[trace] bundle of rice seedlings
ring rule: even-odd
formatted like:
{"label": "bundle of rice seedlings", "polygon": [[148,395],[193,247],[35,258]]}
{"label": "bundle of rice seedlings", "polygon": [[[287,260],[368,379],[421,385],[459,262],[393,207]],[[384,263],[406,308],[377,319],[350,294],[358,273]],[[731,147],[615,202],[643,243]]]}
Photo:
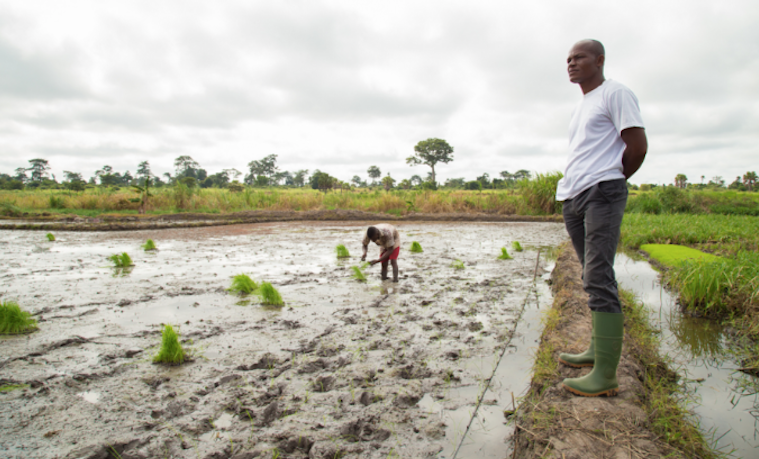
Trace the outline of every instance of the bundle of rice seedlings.
{"label": "bundle of rice seedlings", "polygon": [[246,274],[238,274],[233,277],[232,283],[228,291],[243,294],[251,294],[259,288],[258,284],[254,281]]}
{"label": "bundle of rice seedlings", "polygon": [[32,318],[30,313],[22,310],[16,302],[10,301],[4,301],[0,303],[0,334],[20,334],[32,332],[38,328],[36,320]]}
{"label": "bundle of rice seedlings", "polygon": [[166,325],[162,333],[162,338],[161,347],[158,354],[154,357],[153,362],[156,363],[163,363],[173,365],[178,365],[184,362],[185,358],[185,353],[181,346],[178,339],[178,335],[170,325]]}
{"label": "bundle of rice seedlings", "polygon": [[157,250],[157,248],[153,240],[151,239],[147,239],[146,243],[140,246],[146,251],[152,251]]}
{"label": "bundle of rice seedlings", "polygon": [[457,269],[464,269],[465,267],[463,261],[456,259],[458,260],[453,261],[451,265],[452,268]]}
{"label": "bundle of rice seedlings", "polygon": [[341,244],[336,247],[337,259],[344,258],[349,258],[350,256],[348,249],[342,244]]}
{"label": "bundle of rice seedlings", "polygon": [[358,281],[363,282],[365,282],[367,279],[361,267],[357,266],[351,266],[351,268],[353,272],[352,277]]}
{"label": "bundle of rice seedlings", "polygon": [[109,257],[112,262],[116,268],[123,268],[133,266],[133,263],[129,255],[125,252],[121,254],[115,254]]}
{"label": "bundle of rice seedlings", "polygon": [[413,241],[410,250],[410,252],[417,253],[422,253],[423,251],[422,247],[421,246],[417,241]]}
{"label": "bundle of rice seedlings", "polygon": [[51,233],[47,233],[46,237],[48,240],[49,241],[54,241],[56,240],[55,236]]}
{"label": "bundle of rice seedlings", "polygon": [[512,244],[512,248],[517,252],[521,252],[523,251],[523,247],[521,245],[519,241],[513,241]]}
{"label": "bundle of rice seedlings", "polygon": [[271,283],[263,282],[260,286],[257,293],[260,295],[263,304],[279,306],[284,305],[284,303],[278,291],[273,287]]}
{"label": "bundle of rice seedlings", "polygon": [[500,259],[505,260],[512,259],[512,258],[508,253],[506,248],[504,246],[501,250],[502,254],[497,258]]}

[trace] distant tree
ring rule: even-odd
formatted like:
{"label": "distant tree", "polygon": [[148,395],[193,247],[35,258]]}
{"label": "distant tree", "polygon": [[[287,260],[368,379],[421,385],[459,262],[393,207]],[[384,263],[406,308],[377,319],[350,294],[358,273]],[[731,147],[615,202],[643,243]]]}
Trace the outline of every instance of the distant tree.
{"label": "distant tree", "polygon": [[465,183],[464,188],[467,190],[482,190],[482,184],[483,183],[478,180],[473,180]]}
{"label": "distant tree", "polygon": [[[144,177],[144,183],[141,185],[131,185],[135,192],[139,193],[140,197],[140,205],[138,209],[138,214],[145,214],[148,204],[149,198],[153,196],[150,192],[151,179],[149,174]],[[190,179],[189,177],[184,179]]]}
{"label": "distant tree", "polygon": [[376,182],[376,178],[377,179],[381,177],[381,172],[380,167],[372,165],[374,166],[370,166],[367,170],[368,176],[372,179],[372,183]]}
{"label": "distant tree", "polygon": [[361,186],[362,182],[362,180],[358,175],[354,175],[352,179],[351,178],[351,183],[353,183],[356,187]]}
{"label": "distant tree", "polygon": [[688,177],[683,174],[677,174],[674,181],[675,184],[678,188],[685,189],[687,185],[687,178]]}
{"label": "distant tree", "polygon": [[169,185],[170,184],[172,183],[174,179],[173,178],[169,172],[166,172],[162,175],[166,177],[166,181]]}
{"label": "distant tree", "polygon": [[417,186],[422,184],[423,180],[419,175],[412,175],[410,179],[412,186]]}
{"label": "distant tree", "polygon": [[412,185],[409,179],[402,179],[397,185],[405,190],[406,190],[410,189]]}
{"label": "distant tree", "polygon": [[729,189],[740,191],[745,191],[746,189],[745,185],[741,182],[741,177],[737,176],[735,180],[728,186],[728,190]]}
{"label": "distant tree", "polygon": [[305,186],[306,182],[306,178],[308,174],[308,170],[306,169],[302,169],[304,170],[297,170],[293,176],[293,181],[295,186],[301,187]]}
{"label": "distant tree", "polygon": [[531,177],[531,172],[523,169],[519,170],[513,174],[513,177],[516,181],[524,179],[530,179]]}
{"label": "distant tree", "polygon": [[15,174],[14,178],[19,181],[24,182],[28,181],[28,178],[26,174],[27,169],[22,167],[15,169]]}
{"label": "distant tree", "polygon": [[249,169],[249,174],[245,177],[245,182],[250,184],[255,183],[261,185],[262,181],[257,177],[265,177],[267,180],[264,186],[269,184],[269,181],[273,181],[274,176],[279,170],[276,164],[277,160],[277,154],[273,154],[265,157],[260,160],[251,161],[248,165]]}
{"label": "distant tree", "polygon": [[176,178],[178,179],[184,177],[192,177],[197,178],[197,172],[200,168],[200,165],[193,159],[189,156],[183,155],[176,158],[174,162]]}
{"label": "distant tree", "polygon": [[431,167],[431,182],[436,185],[435,165],[438,163],[447,163],[453,161],[453,148],[444,140],[436,138],[430,138],[426,140],[418,142],[414,149],[416,153],[406,159],[407,164],[412,165],[416,165],[423,164]]}
{"label": "distant tree", "polygon": [[487,173],[482,173],[484,174],[480,176],[475,179],[482,184],[482,189],[487,189],[491,187],[491,183],[490,181],[489,174]]}
{"label": "distant tree", "polygon": [[707,183],[711,186],[717,187],[719,188],[723,188],[725,184],[725,180],[720,176],[715,176]]}
{"label": "distant tree", "polygon": [[388,172],[387,176],[382,179],[382,183],[386,191],[388,191],[394,187],[395,181],[390,175]]}
{"label": "distant tree", "polygon": [[452,188],[464,188],[466,182],[465,178],[461,177],[463,178],[448,178],[444,184],[445,187]]}
{"label": "distant tree", "polygon": [[66,181],[70,182],[75,181],[82,181],[82,174],[77,172],[64,171],[65,182]]}
{"label": "distant tree", "polygon": [[137,176],[143,179],[150,177],[152,174],[150,166],[148,161],[143,161],[138,164],[138,168],[136,172]]}
{"label": "distant tree", "polygon": [[743,182],[746,187],[747,191],[753,191],[753,189],[755,185],[757,180],[757,176],[756,172],[748,171],[750,172],[746,172],[743,176]]}
{"label": "distant tree", "polygon": [[328,174],[317,169],[310,178],[310,183],[312,188],[326,192],[330,190],[337,184],[338,180]]}
{"label": "distant tree", "polygon": [[227,178],[227,179],[231,181],[238,180],[240,176],[242,173],[236,169],[235,168],[231,168],[229,169],[223,169],[222,172]]}
{"label": "distant tree", "polygon": [[29,160],[29,162],[31,165],[28,169],[31,173],[30,181],[34,182],[40,182],[46,177],[50,167],[47,160],[38,158]]}

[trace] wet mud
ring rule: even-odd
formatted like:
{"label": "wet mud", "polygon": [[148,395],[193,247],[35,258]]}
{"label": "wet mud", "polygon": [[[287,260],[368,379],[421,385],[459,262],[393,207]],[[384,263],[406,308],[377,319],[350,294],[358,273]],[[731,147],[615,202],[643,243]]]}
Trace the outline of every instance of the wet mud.
{"label": "wet mud", "polygon": [[[24,387],[0,393],[0,456],[11,458],[326,458],[449,457],[461,442],[463,451],[479,451],[478,457],[504,457],[508,450],[503,413],[529,382],[529,362],[525,366],[526,336],[537,337],[538,312],[525,312],[526,300],[540,302],[534,286],[537,246],[554,246],[566,238],[561,223],[397,223],[401,236],[400,283],[379,280],[379,265],[367,269],[368,283],[354,281],[350,267],[359,263],[364,222],[289,222],[193,228],[102,232],[56,231],[56,242],[47,242],[39,231],[0,231],[0,294],[35,314],[41,330],[26,336],[0,336],[0,385]],[[256,297],[228,294],[232,276],[241,273],[274,284],[287,304],[279,309],[261,305]],[[162,324],[172,324],[193,361],[173,368],[151,363],[161,339]],[[136,266],[124,269],[109,268],[108,255],[127,251]],[[508,247],[517,240],[527,249],[510,260],[497,260],[501,247]],[[460,441],[479,397],[483,404],[468,441]],[[353,257],[337,261],[335,245],[344,243]],[[146,253],[138,246],[151,237],[160,250]],[[420,242],[425,252],[414,255],[407,250],[413,240]],[[552,268],[543,259],[538,264],[538,277]],[[493,372],[491,392],[480,397]],[[455,259],[464,262],[464,270],[450,267]],[[378,248],[371,246],[369,258],[378,256]],[[471,439],[488,439],[487,448]]]}

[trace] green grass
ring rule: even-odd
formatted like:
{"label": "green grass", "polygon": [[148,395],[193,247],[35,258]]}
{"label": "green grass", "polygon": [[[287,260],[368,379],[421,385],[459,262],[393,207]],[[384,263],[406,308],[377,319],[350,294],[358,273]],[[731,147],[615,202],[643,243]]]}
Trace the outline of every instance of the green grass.
{"label": "green grass", "polygon": [[56,240],[55,236],[51,233],[47,233],[46,235],[46,239],[47,237],[48,241],[52,241],[51,242]]}
{"label": "green grass", "polygon": [[279,292],[273,287],[271,283],[266,282],[262,282],[259,288],[257,293],[261,298],[263,304],[268,305],[279,306],[284,305],[284,303]]}
{"label": "green grass", "polygon": [[342,244],[336,246],[336,251],[337,257],[338,259],[345,258],[349,258],[350,256],[348,249]]}
{"label": "green grass", "polygon": [[255,292],[259,288],[258,284],[247,275],[245,274],[240,274],[233,276],[231,285],[227,290],[234,293],[245,294],[250,294]]}
{"label": "green grass", "polygon": [[454,269],[460,270],[465,269],[465,266],[462,260],[456,259],[451,263],[450,267]]}
{"label": "green grass", "polygon": [[24,389],[30,386],[26,384],[8,384],[0,386],[0,393],[5,393],[10,392],[14,390],[23,389]]}
{"label": "green grass", "polygon": [[10,301],[4,301],[0,303],[0,334],[19,334],[28,333],[38,329],[37,321],[31,317],[30,313],[22,310],[16,302]]}
{"label": "green grass", "polygon": [[514,257],[510,256],[506,248],[504,247],[502,248],[501,249],[501,255],[496,258],[503,260],[508,260],[513,258]]}
{"label": "green grass", "polygon": [[413,241],[411,246],[410,248],[410,252],[415,253],[421,253],[424,251],[423,250],[421,246],[417,241]]}
{"label": "green grass", "polygon": [[107,258],[113,263],[114,267],[119,268],[124,268],[129,267],[134,265],[129,255],[125,252],[121,254],[115,254]]}
{"label": "green grass", "polygon": [[701,260],[709,262],[718,260],[718,257],[701,251],[680,245],[670,244],[644,244],[639,248],[646,252],[654,259],[663,265],[669,267],[678,266],[689,260]]}
{"label": "green grass", "polygon": [[147,239],[147,241],[142,245],[140,246],[146,251],[150,251],[157,250],[157,248],[153,240],[151,239]]}
{"label": "green grass", "polygon": [[186,358],[186,355],[179,342],[178,335],[171,325],[167,324],[162,333],[162,340],[159,352],[153,359],[153,363],[161,363],[173,365],[178,365],[184,362]]}
{"label": "green grass", "polygon": [[358,281],[363,282],[365,282],[367,279],[361,267],[357,266],[351,266],[351,270],[353,271],[352,277]]}
{"label": "green grass", "polygon": [[512,244],[512,248],[517,252],[521,252],[524,250],[522,246],[519,241],[513,241]]}

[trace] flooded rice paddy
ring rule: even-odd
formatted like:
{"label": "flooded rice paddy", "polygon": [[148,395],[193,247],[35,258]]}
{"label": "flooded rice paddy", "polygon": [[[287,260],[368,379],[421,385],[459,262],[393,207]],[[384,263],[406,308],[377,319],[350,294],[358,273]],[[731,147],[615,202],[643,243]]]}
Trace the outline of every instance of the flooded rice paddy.
{"label": "flooded rice paddy", "polygon": [[693,397],[689,407],[697,416],[704,435],[722,451],[738,458],[759,458],[759,382],[756,378],[739,371],[740,366],[730,349],[731,339],[721,326],[710,320],[691,317],[681,313],[675,297],[661,285],[658,273],[646,261],[636,261],[622,254],[617,254],[615,269],[618,281],[621,287],[632,291],[648,307],[650,320],[655,328],[661,331],[662,354],[671,357],[677,371],[683,376],[687,391]]}
{"label": "flooded rice paddy", "polygon": [[[399,283],[379,281],[379,265],[367,269],[368,283],[354,281],[350,267],[359,264],[364,223],[295,223],[92,233],[56,232],[56,242],[48,242],[43,231],[0,232],[0,293],[2,300],[15,300],[39,320],[40,331],[24,336],[0,337],[0,385],[23,384],[26,388],[0,393],[0,456],[11,458],[196,458],[454,457],[506,457],[510,432],[503,413],[528,385],[532,353],[539,337],[539,311],[552,301],[541,277],[551,270],[550,262],[538,259],[537,247],[554,246],[566,238],[562,223],[512,223],[398,224],[402,240]],[[255,296],[241,297],[227,293],[232,276],[240,273],[275,284],[287,305],[276,308],[261,306]],[[162,323],[174,326],[195,359],[175,368],[151,364],[160,344]],[[136,266],[119,270],[109,267],[108,255],[127,251]],[[335,245],[344,243],[353,257],[337,261]],[[149,237],[157,243],[158,252],[145,252],[139,247]],[[420,242],[425,252],[414,255],[407,250],[413,240]],[[501,247],[508,247],[514,260],[497,260]],[[520,241],[526,251],[511,252],[511,241]],[[476,401],[491,381],[475,417]],[[368,259],[376,258],[378,250],[372,243]],[[465,269],[452,268],[453,261],[462,260]]]}

